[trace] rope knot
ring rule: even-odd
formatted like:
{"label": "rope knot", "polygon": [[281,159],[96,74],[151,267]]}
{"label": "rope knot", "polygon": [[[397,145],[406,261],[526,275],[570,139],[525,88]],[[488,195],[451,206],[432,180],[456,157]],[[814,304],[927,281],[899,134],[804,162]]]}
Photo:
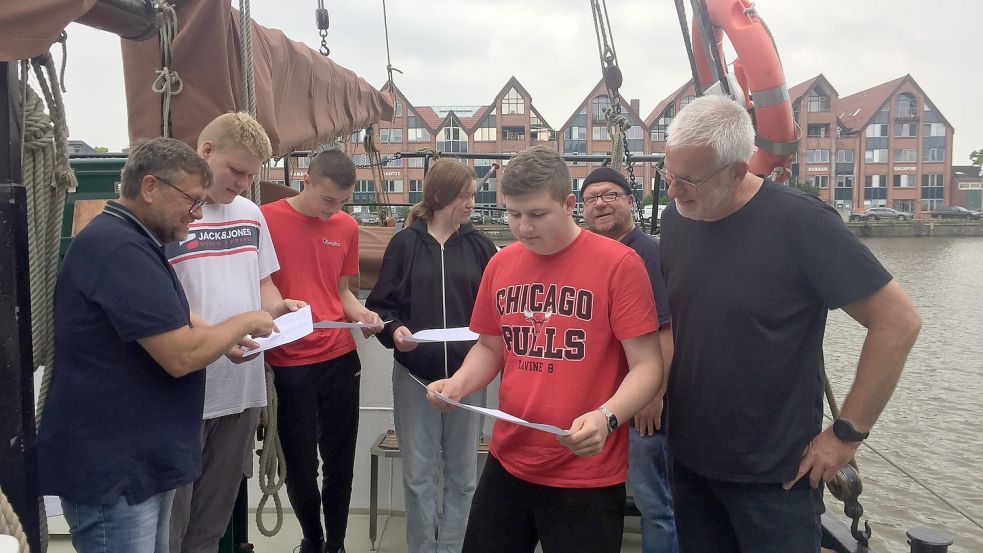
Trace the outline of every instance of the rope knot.
{"label": "rope knot", "polygon": [[183,90],[183,82],[177,71],[171,69],[166,66],[160,69],[155,70],[156,78],[152,85],[153,92],[160,94],[175,95],[180,94]]}

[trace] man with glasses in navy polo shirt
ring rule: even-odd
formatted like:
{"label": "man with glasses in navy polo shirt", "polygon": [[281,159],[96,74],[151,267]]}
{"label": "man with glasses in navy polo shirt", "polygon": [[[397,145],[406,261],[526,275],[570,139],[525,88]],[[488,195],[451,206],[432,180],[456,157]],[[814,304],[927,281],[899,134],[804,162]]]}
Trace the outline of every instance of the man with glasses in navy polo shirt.
{"label": "man with glasses in navy polo shirt", "polygon": [[168,550],[170,508],[176,488],[193,481],[201,470],[200,424],[204,393],[203,367],[225,354],[246,335],[267,336],[274,328],[272,318],[265,310],[243,313],[211,327],[191,327],[188,301],[163,252],[163,244],[186,238],[189,224],[200,218],[206,190],[213,178],[208,166],[189,146],[171,138],[155,138],[135,145],[122,171],[119,200],[113,201],[76,236],[65,257],[55,290],[55,370],[37,440],[41,493],[60,496],[76,550],[82,553],[160,553]]}

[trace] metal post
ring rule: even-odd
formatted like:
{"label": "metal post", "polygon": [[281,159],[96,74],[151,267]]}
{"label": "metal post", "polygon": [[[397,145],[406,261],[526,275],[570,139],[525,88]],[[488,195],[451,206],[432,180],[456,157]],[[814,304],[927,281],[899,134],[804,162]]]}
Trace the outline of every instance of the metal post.
{"label": "metal post", "polygon": [[35,456],[34,398],[31,335],[29,275],[26,204],[26,190],[22,182],[21,166],[20,117],[16,99],[21,91],[17,85],[15,62],[0,62],[0,486],[20,519],[32,551],[40,551],[37,463]]}
{"label": "metal post", "polygon": [[944,531],[922,527],[909,529],[906,534],[910,545],[910,553],[947,553],[949,545],[953,543],[951,536]]}

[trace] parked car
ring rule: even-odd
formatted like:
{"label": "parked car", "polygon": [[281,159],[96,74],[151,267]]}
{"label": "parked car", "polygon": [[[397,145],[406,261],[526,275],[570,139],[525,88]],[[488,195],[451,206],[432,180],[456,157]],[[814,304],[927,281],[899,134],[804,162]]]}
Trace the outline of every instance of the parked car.
{"label": "parked car", "polygon": [[968,220],[978,220],[983,219],[983,212],[970,210],[960,206],[949,206],[947,207],[941,207],[936,209],[931,212],[931,217],[935,219],[941,219],[952,218]]}
{"label": "parked car", "polygon": [[484,221],[484,216],[480,212],[474,211],[469,215],[470,223],[475,224],[482,224]]}
{"label": "parked car", "polygon": [[864,221],[871,220],[878,221],[882,219],[909,220],[913,219],[913,213],[899,211],[892,208],[884,207],[872,207],[860,213],[851,213],[849,217],[850,221]]}
{"label": "parked car", "polygon": [[360,224],[367,225],[378,225],[380,221],[378,214],[370,212],[356,212],[351,214]]}
{"label": "parked car", "polygon": [[506,225],[508,224],[508,216],[507,212],[499,212],[492,216],[492,223]]}

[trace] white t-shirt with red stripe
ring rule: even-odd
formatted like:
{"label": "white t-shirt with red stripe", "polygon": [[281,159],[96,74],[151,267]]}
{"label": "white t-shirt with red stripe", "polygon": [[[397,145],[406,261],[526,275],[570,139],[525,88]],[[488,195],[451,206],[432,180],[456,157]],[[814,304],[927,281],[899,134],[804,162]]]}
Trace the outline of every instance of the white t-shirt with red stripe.
{"label": "white t-shirt with red stripe", "polygon": [[[231,203],[204,205],[202,218],[191,225],[187,240],[166,245],[166,253],[184,288],[192,312],[210,323],[219,323],[240,313],[260,309],[260,282],[280,268],[266,221],[260,209],[248,199],[238,196]],[[236,365],[223,356],[207,367],[204,418],[208,419],[241,412],[248,408],[265,406],[266,402],[264,359],[262,354],[251,361]]]}

